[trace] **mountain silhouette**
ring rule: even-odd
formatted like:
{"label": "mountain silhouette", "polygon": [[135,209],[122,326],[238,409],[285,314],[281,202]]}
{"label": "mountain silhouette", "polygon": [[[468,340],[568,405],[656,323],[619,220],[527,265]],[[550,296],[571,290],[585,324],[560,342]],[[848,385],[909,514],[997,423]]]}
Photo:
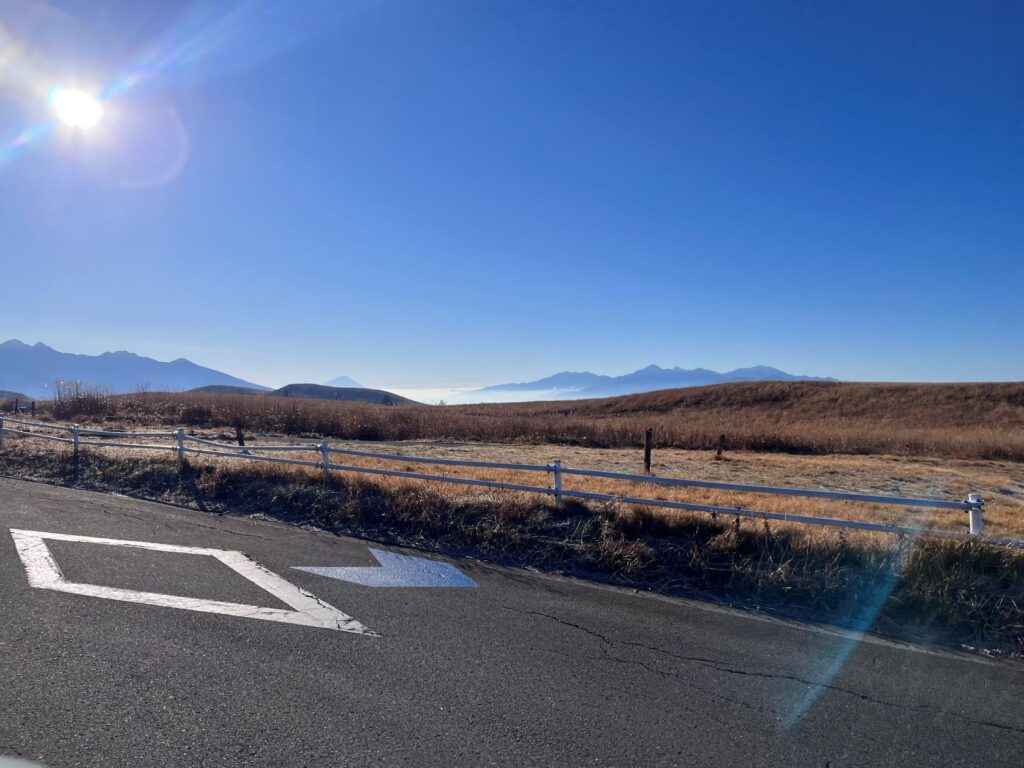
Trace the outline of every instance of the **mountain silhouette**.
{"label": "mountain silhouette", "polygon": [[266,388],[216,370],[198,365],[182,357],[166,363],[125,351],[107,352],[93,356],[60,352],[42,343],[31,345],[13,339],[0,344],[0,389],[24,393],[30,397],[42,399],[52,396],[53,384],[58,381],[74,381],[114,393],[134,391],[142,388],[157,391],[177,391],[215,384],[247,387],[262,390]]}
{"label": "mountain silhouette", "polygon": [[704,368],[684,369],[680,367],[668,368],[651,365],[636,371],[619,376],[600,375],[590,372],[563,372],[530,382],[493,385],[466,394],[484,393],[491,399],[505,393],[518,399],[527,393],[536,393],[537,399],[577,399],[614,396],[640,393],[658,390],[741,381],[835,381],[835,379],[791,374],[773,367],[761,365],[737,369],[723,373]]}

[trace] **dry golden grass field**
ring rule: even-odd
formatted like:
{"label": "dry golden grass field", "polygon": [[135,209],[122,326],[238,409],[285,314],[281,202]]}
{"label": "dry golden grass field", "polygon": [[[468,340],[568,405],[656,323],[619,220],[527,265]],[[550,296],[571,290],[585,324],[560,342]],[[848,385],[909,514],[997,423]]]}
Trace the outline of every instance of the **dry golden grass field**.
{"label": "dry golden grass field", "polygon": [[[822,456],[749,452],[728,452],[718,461],[714,452],[666,448],[653,451],[652,473],[658,476],[857,493],[962,500],[971,492],[980,492],[985,500],[986,534],[1024,539],[1024,468],[1016,462],[835,454]],[[625,496],[635,496],[804,515],[833,517],[946,530],[967,530],[966,515],[960,511],[884,505],[695,488],[671,488],[611,479],[565,475],[564,488]],[[546,465],[559,458],[565,466],[638,474],[643,472],[642,449],[600,449],[578,446],[464,442],[427,440],[374,442],[334,440],[330,443],[337,448],[419,457]],[[548,473],[420,464],[411,459],[396,461],[337,455],[332,459],[335,463],[550,487],[552,480]],[[445,494],[468,498],[522,497],[515,491],[377,476],[372,481],[390,488],[426,484]],[[291,444],[309,442],[282,434],[249,434],[246,441],[253,444]],[[671,525],[672,520],[693,518],[690,513],[652,507],[642,512]],[[198,437],[221,440],[228,449],[235,447],[227,432],[215,430],[189,430]],[[244,460],[195,455],[191,461],[233,467]],[[99,450],[112,456],[154,456],[152,452],[105,448]],[[280,457],[319,460],[317,452],[281,453]],[[815,533],[830,537],[838,535],[835,529],[823,528]],[[172,452],[171,440],[165,440],[168,454]],[[846,536],[870,535],[847,531]],[[619,514],[633,514],[624,507]]]}
{"label": "dry golden grass field", "polygon": [[[981,492],[986,502],[985,517],[988,534],[1024,538],[1024,466],[1011,462],[847,455],[807,456],[746,452],[727,452],[722,460],[715,460],[713,452],[660,448],[653,453],[652,472],[658,476],[860,493],[962,500],[971,492]],[[967,530],[966,514],[953,510],[938,510],[692,488],[670,488],[599,478],[565,476],[565,488],[797,514],[835,517],[952,530]],[[372,445],[372,451],[406,454],[416,456],[544,465],[558,458],[567,466],[640,474],[644,471],[641,449],[597,449],[574,446],[524,445],[406,441]],[[440,474],[449,474],[533,485],[550,485],[550,477],[542,473],[461,468],[376,461],[338,456],[335,461]],[[650,513],[668,519],[685,513],[651,508]],[[365,443],[339,441],[336,446],[367,450]],[[468,494],[480,492],[472,487],[452,486],[452,492]]]}
{"label": "dry golden grass field", "polygon": [[[228,437],[240,426],[253,440],[308,441],[325,437],[358,449],[434,457],[545,464],[559,458],[568,466],[641,473],[643,429],[655,429],[654,474],[752,484],[963,500],[970,491],[983,493],[988,534],[1024,538],[1024,414],[1024,384],[868,384],[816,382],[755,382],[699,387],[588,401],[468,406],[384,406],[318,400],[227,395],[143,393],[118,396],[80,390],[40,407],[40,418],[126,429],[142,429],[184,425],[198,435]],[[566,478],[566,488],[810,515],[821,515],[954,530],[966,528],[965,514],[958,512],[694,489],[673,489],[595,478]],[[536,485],[551,482],[542,474],[408,464],[410,470]],[[489,493],[473,487],[446,485],[446,493],[466,495]],[[720,434],[726,436],[724,460],[713,459]],[[345,459],[349,463],[396,468],[396,464]],[[680,513],[662,509],[649,513],[668,521]]]}
{"label": "dry golden grass field", "polygon": [[203,428],[240,426],[249,431],[376,441],[430,439],[622,448],[641,445],[645,428],[654,428],[657,446],[705,450],[714,448],[722,434],[730,450],[822,455],[835,453],[1024,461],[1024,383],[986,384],[881,384],[814,382],[754,382],[688,388],[597,400],[466,406],[383,406],[341,401],[188,393],[142,393],[112,397],[94,392],[74,392],[56,402],[40,404],[40,411],[58,419],[145,426],[157,424]]}

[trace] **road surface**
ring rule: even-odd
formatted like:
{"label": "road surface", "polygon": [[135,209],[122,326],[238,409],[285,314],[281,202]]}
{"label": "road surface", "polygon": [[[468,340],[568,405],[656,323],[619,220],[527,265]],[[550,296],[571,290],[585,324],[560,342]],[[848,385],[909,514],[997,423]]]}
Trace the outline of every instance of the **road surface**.
{"label": "road surface", "polygon": [[[448,561],[463,574],[452,587],[415,588],[389,585],[386,578],[354,583],[295,568],[372,568],[386,562],[369,551],[395,549],[259,520],[224,517],[163,505],[0,478],[0,754],[54,766],[117,765],[177,766],[484,765],[1020,766],[1024,760],[1024,666],[962,654],[910,646],[678,600],[465,561]],[[85,541],[83,537],[149,543],[154,548]],[[195,553],[195,548],[248,555]]]}

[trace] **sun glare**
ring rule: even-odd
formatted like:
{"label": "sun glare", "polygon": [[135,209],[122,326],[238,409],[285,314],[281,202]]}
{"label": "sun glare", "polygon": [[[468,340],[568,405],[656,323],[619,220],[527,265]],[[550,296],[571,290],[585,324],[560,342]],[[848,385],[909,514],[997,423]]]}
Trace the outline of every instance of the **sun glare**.
{"label": "sun glare", "polygon": [[58,118],[65,124],[71,127],[87,129],[95,126],[102,116],[102,107],[100,103],[95,97],[84,91],[59,87],[50,90],[49,100]]}

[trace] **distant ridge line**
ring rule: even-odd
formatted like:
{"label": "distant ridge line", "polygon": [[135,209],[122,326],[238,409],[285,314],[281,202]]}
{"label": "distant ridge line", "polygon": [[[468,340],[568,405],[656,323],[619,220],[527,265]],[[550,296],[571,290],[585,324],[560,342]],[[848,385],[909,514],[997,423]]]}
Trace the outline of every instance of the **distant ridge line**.
{"label": "distant ridge line", "polygon": [[584,399],[634,394],[663,390],[744,381],[838,381],[833,378],[791,374],[773,367],[761,365],[720,372],[704,368],[684,369],[679,367],[663,368],[656,365],[650,365],[634,372],[618,376],[596,374],[589,371],[577,372],[564,371],[535,381],[493,385],[474,390],[467,395],[536,394],[537,399]]}
{"label": "distant ridge line", "polygon": [[220,371],[199,365],[183,358],[164,362],[125,351],[107,352],[97,355],[76,354],[61,352],[40,342],[30,346],[14,338],[0,344],[0,390],[22,392],[34,398],[45,399],[53,395],[52,388],[56,381],[78,382],[87,387],[95,387],[116,394],[144,389],[182,391],[205,385],[221,385],[238,386],[261,390],[266,388]]}

